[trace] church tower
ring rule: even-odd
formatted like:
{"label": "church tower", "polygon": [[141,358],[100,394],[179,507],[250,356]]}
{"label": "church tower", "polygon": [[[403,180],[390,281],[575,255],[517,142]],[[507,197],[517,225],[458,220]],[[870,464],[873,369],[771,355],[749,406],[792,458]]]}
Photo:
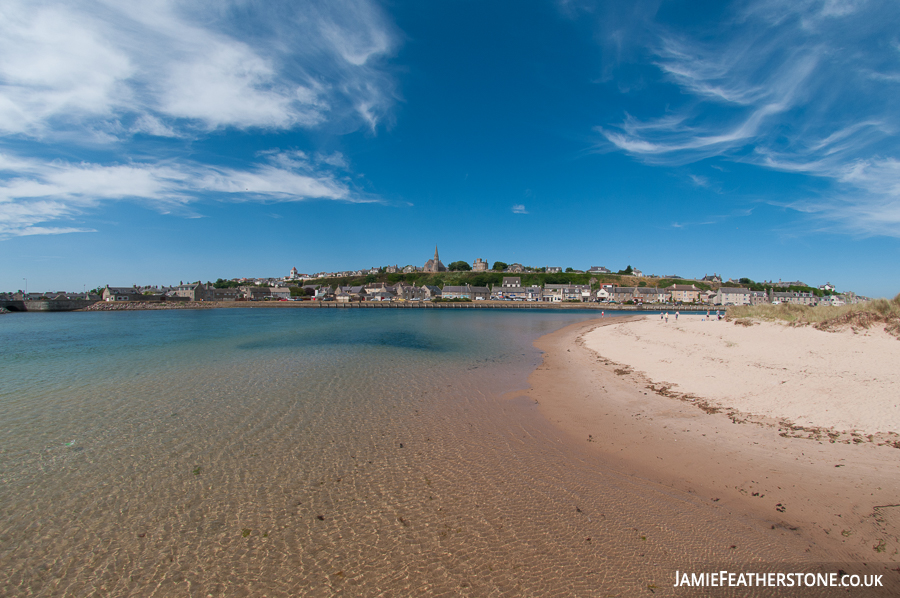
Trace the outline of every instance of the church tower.
{"label": "church tower", "polygon": [[429,273],[445,272],[447,269],[441,262],[439,258],[437,245],[436,244],[434,258],[425,263],[423,270],[424,272]]}

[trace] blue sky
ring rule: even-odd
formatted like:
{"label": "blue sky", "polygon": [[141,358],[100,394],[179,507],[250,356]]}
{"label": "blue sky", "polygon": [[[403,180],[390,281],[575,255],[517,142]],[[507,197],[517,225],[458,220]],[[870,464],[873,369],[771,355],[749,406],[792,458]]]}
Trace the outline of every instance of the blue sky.
{"label": "blue sky", "polygon": [[800,280],[874,296],[894,296],[900,288],[900,11],[895,2],[867,0],[558,2],[270,1],[141,2],[5,0],[0,15],[0,290],[56,290],[250,276],[285,276],[293,265],[303,272],[424,263],[438,244],[443,262],[480,258],[538,266],[640,268],[647,274]]}

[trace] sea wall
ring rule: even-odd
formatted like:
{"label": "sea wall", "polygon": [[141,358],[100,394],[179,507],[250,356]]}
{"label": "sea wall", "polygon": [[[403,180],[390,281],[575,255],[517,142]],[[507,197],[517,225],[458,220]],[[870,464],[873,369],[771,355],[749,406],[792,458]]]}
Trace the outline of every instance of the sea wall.
{"label": "sea wall", "polygon": [[35,301],[0,301],[0,307],[3,307],[12,312],[47,312],[72,311],[85,308],[97,302],[90,300],[37,300]]}
{"label": "sea wall", "polygon": [[59,301],[0,301],[0,307],[4,307],[13,312],[68,311],[80,310],[95,311],[142,310],[153,309],[199,309],[222,308],[295,308],[330,309],[574,309],[578,310],[655,312],[662,311],[704,312],[718,307],[703,305],[630,305],[574,302],[568,303],[501,301],[446,302],[419,301],[415,302],[351,302],[291,301],[260,301],[188,302],[184,301],[170,302],[141,302],[135,301],[101,302],[82,300],[63,300]]}

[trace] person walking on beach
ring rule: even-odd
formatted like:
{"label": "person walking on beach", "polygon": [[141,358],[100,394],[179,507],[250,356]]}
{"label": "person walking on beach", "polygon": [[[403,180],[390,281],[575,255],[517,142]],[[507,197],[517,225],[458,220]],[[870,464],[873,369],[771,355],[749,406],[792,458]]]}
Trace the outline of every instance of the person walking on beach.
{"label": "person walking on beach", "polygon": [[677,321],[679,317],[679,311],[676,310],[675,315],[675,320]]}
{"label": "person walking on beach", "polygon": [[664,317],[664,313],[662,311],[660,314],[660,318],[662,321]]}
{"label": "person walking on beach", "polygon": [[668,312],[665,312],[665,321],[667,324],[668,320],[668,314],[669,316]]}

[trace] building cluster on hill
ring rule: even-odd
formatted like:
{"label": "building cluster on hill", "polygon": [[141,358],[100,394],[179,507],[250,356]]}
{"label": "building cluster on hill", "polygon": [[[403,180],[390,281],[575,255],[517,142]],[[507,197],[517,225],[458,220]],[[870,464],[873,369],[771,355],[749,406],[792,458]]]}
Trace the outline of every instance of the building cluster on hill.
{"label": "building cluster on hill", "polygon": [[180,302],[302,300],[349,302],[368,301],[479,301],[572,302],[595,302],[611,304],[698,304],[719,306],[771,304],[824,305],[842,305],[866,299],[852,293],[817,296],[810,292],[788,291],[756,291],[739,287],[721,287],[716,290],[704,290],[692,285],[673,284],[667,287],[629,287],[612,284],[600,284],[597,289],[588,284],[551,284],[522,286],[521,277],[504,277],[501,285],[486,286],[462,285],[414,285],[402,281],[394,284],[379,282],[353,286],[333,286],[325,284],[259,286],[255,285],[219,288],[210,283],[197,282],[168,287],[105,287],[100,295],[88,293],[25,293],[0,294],[0,301],[81,299],[123,302]]}
{"label": "building cluster on hill", "polygon": [[625,287],[612,284],[601,284],[594,290],[591,285],[571,284],[553,284],[522,286],[520,277],[504,277],[502,283],[491,287],[466,285],[459,286],[447,285],[441,288],[429,285],[418,286],[403,282],[392,284],[386,282],[355,286],[307,285],[312,299],[343,302],[362,301],[381,301],[480,300],[544,302],[599,302],[613,304],[704,304],[721,306],[736,305],[754,305],[764,303],[785,303],[805,305],[831,304],[838,305],[855,301],[855,297],[836,295],[821,297],[809,292],[752,291],[745,288],[722,287],[717,290],[702,290],[694,285],[675,284],[665,288],[645,287]]}
{"label": "building cluster on hill", "polygon": [[[637,286],[621,286],[611,283],[599,283],[597,278],[590,278],[591,284],[550,284],[522,286],[521,277],[503,277],[502,284],[489,286],[457,285],[416,285],[403,281],[394,283],[376,282],[358,286],[338,286],[314,282],[322,279],[363,277],[373,275],[406,273],[438,274],[456,270],[470,270],[476,274],[491,271],[511,274],[540,272],[548,274],[562,274],[563,267],[528,268],[518,263],[495,262],[491,269],[483,258],[477,258],[471,266],[464,262],[454,262],[448,267],[442,263],[436,246],[434,256],[422,266],[392,266],[340,272],[320,272],[313,275],[301,274],[295,266],[286,277],[220,280],[215,283],[180,283],[172,287],[161,286],[104,287],[101,293],[0,293],[0,300],[50,300],[73,299],[156,302],[163,301],[315,300],[344,302],[359,301],[429,301],[440,300],[556,302],[597,302],[613,304],[700,304],[721,306],[762,304],[841,305],[867,299],[850,293],[836,294],[834,285],[827,283],[813,293],[805,283],[798,281],[752,283],[747,279],[723,281],[719,274],[706,275],[695,284],[650,285],[643,281]],[[586,271],[567,268],[566,273],[604,276],[615,274],[604,266],[593,266]],[[630,266],[616,273],[649,280],[657,276],[644,277],[643,272]],[[683,279],[676,275],[668,275],[666,279]]]}
{"label": "building cluster on hill", "polygon": [[[430,259],[422,266],[409,265],[402,267],[395,265],[340,271],[322,271],[311,274],[300,273],[296,267],[292,268],[288,276],[281,279],[287,282],[305,280],[359,277],[369,275],[402,273],[407,274],[421,273],[430,274],[447,272],[452,270],[454,265],[465,266],[461,269],[477,272],[486,272],[491,271],[507,273],[530,273],[534,272],[555,273],[563,273],[563,267],[551,266],[536,268],[525,266],[519,263],[508,264],[500,262],[495,262],[494,267],[490,267],[488,262],[482,258],[475,259],[471,266],[464,262],[455,262],[448,267],[440,260],[438,250],[436,246],[434,257]],[[593,265],[588,271],[568,268],[567,272],[575,273],[608,274],[613,273],[608,268]],[[629,268],[628,275],[643,276],[642,271]],[[502,265],[501,269],[496,267]]]}

